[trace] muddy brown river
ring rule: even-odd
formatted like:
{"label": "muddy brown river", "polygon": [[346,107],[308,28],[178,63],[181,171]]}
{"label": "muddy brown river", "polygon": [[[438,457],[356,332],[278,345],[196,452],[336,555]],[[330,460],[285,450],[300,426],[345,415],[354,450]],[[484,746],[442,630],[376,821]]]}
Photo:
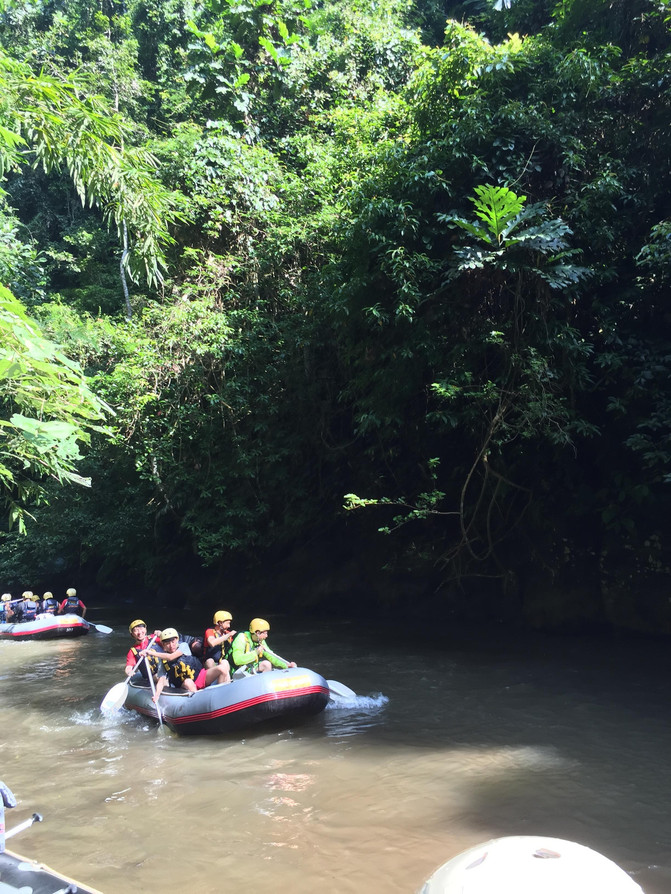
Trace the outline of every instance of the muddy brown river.
{"label": "muddy brown river", "polygon": [[[671,893],[671,724],[669,720],[671,652],[667,643],[568,637],[546,637],[515,633],[454,635],[432,644],[418,632],[398,642],[380,631],[346,623],[302,625],[288,618],[273,619],[269,643],[281,654],[353,688],[359,696],[354,702],[332,705],[321,715],[288,730],[254,731],[234,737],[179,737],[125,710],[110,718],[97,709],[106,691],[122,679],[128,641],[126,617],[114,619],[102,606],[90,618],[114,627],[115,633],[67,641],[0,643],[0,778],[11,787],[20,804],[5,817],[8,829],[39,811],[45,818],[7,844],[109,894],[151,890],[164,885],[203,894],[254,887],[295,894],[362,894],[366,891],[413,894],[441,863],[475,843],[504,835],[539,834],[579,841],[617,862],[650,894]],[[185,620],[180,628],[200,633],[200,625]],[[174,622],[158,613],[151,627]]]}

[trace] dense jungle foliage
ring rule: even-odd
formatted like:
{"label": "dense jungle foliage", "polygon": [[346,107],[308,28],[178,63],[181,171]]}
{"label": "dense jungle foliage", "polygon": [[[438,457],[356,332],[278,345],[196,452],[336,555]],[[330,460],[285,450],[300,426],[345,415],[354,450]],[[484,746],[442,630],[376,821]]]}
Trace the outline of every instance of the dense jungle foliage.
{"label": "dense jungle foliage", "polygon": [[104,586],[227,598],[242,581],[267,581],[284,605],[406,606],[408,598],[461,615],[518,616],[539,624],[575,619],[671,631],[668,588],[671,433],[671,0],[125,0],[4,0],[0,17],[0,161],[4,178],[0,210],[0,485],[7,521],[0,548],[0,577],[7,589],[81,580]]}

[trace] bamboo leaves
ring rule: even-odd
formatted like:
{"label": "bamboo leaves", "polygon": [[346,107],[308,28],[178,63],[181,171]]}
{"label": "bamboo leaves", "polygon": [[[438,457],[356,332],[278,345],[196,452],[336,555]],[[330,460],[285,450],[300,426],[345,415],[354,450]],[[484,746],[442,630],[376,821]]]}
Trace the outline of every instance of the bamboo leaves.
{"label": "bamboo leaves", "polygon": [[26,315],[21,305],[7,289],[0,286],[0,481],[0,501],[9,510],[10,524],[16,523],[20,530],[25,530],[26,504],[39,504],[44,498],[44,489],[39,480],[47,477],[88,486],[91,481],[77,474],[76,465],[81,458],[79,445],[89,443],[91,431],[104,431],[102,424],[110,408],[93,394],[79,365],[68,358],[56,344],[44,338]]}
{"label": "bamboo leaves", "polygon": [[130,146],[130,129],[120,116],[112,112],[104,100],[94,94],[89,83],[74,76],[60,79],[34,74],[28,66],[0,54],[0,86],[4,99],[0,112],[0,174],[29,163],[46,171],[65,168],[72,180],[82,204],[100,207],[106,221],[115,227],[120,237],[125,223],[129,234],[129,271],[136,277],[142,269],[150,285],[161,282],[165,248],[171,243],[170,225],[183,217],[176,195],[162,185],[158,178],[156,161],[147,150]]}

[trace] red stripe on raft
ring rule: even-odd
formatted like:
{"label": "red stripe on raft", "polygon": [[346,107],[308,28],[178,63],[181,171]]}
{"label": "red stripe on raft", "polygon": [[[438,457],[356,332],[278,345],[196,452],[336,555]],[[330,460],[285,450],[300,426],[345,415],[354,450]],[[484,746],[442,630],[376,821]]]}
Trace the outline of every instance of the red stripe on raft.
{"label": "red stripe on raft", "polygon": [[[233,704],[214,711],[181,717],[169,716],[164,716],[166,722],[175,725],[214,719],[271,701],[321,693],[328,695],[330,690],[326,687],[317,685],[288,691],[282,692],[265,693],[257,697]],[[138,711],[146,716],[158,718],[157,711],[145,710],[138,707]]]}
{"label": "red stripe on raft", "polygon": [[297,689],[278,692],[265,693],[252,699],[241,702],[207,713],[182,717],[171,717],[170,721],[175,724],[187,723],[216,718],[267,702],[319,693],[328,694],[329,689],[321,686],[312,686],[301,689]]}
{"label": "red stripe on raft", "polygon": [[[47,626],[43,625],[24,631],[6,633],[5,636],[11,636],[12,638],[16,638],[24,636],[33,636],[36,634],[46,632],[53,630],[58,630],[72,628],[80,628],[84,627],[88,628],[88,624],[84,623],[60,623]],[[31,624],[34,622],[25,622]]]}

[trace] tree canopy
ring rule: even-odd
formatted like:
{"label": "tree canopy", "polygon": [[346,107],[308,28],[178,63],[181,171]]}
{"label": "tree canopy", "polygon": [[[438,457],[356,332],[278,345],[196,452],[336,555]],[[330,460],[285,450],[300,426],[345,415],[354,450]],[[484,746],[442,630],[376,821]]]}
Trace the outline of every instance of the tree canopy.
{"label": "tree canopy", "polygon": [[[352,553],[364,542],[369,568],[425,579],[428,594],[467,592],[471,581],[500,594],[532,592],[539,581],[584,580],[586,567],[597,599],[619,599],[634,573],[651,582],[670,557],[666,534],[671,430],[668,311],[671,217],[668,127],[671,114],[669,1],[581,0],[447,3],[352,0],[237,0],[233,3],[133,0],[124,6],[8,1],[0,18],[0,149],[5,195],[0,215],[0,278],[28,308],[34,323],[12,302],[17,318],[54,345],[50,360],[85,396],[86,413],[51,420],[78,428],[45,454],[61,457],[49,474],[92,476],[94,488],[63,493],[49,483],[24,541],[7,534],[3,575],[15,579],[26,564],[45,574],[57,555],[81,563],[102,582],[117,573],[168,581],[181,563],[199,569],[289,554],[312,537]],[[18,382],[6,380],[4,421],[23,400]],[[29,489],[11,498],[32,513],[35,496]],[[39,467],[35,456],[25,454],[30,481]],[[69,448],[90,438],[83,458]],[[98,432],[105,405],[113,409]]]}

